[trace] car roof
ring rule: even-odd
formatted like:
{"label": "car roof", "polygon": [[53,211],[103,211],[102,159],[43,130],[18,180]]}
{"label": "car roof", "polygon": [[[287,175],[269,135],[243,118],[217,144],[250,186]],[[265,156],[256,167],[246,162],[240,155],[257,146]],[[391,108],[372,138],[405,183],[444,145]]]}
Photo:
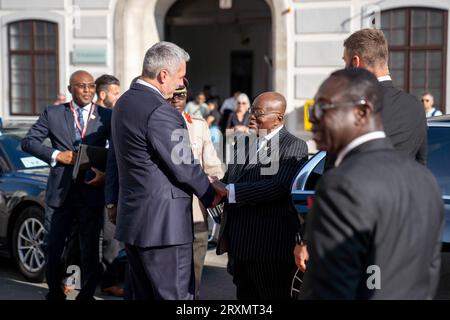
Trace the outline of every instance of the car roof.
{"label": "car roof", "polygon": [[427,119],[428,125],[445,126],[450,126],[450,115],[441,115],[443,116],[438,116],[430,118]]}

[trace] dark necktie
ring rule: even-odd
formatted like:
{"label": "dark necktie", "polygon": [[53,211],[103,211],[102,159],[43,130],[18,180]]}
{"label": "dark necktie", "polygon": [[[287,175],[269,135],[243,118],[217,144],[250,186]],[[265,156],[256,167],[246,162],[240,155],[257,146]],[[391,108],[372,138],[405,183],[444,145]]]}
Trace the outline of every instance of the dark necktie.
{"label": "dark necktie", "polygon": [[82,141],[82,138],[81,134],[84,127],[84,121],[82,113],[82,108],[77,108],[76,110],[78,118],[78,123],[79,121],[80,128],[78,128],[78,125],[75,129],[75,141],[74,146],[77,148]]}

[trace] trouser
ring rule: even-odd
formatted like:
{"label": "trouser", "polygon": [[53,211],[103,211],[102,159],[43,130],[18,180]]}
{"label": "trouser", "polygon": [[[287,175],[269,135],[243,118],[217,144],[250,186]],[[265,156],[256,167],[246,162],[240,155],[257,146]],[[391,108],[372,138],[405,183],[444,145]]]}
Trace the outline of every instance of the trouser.
{"label": "trouser", "polygon": [[195,299],[198,300],[199,296],[201,281],[202,273],[206,254],[208,246],[208,231],[194,231],[193,254],[194,263],[195,283]]}
{"label": "trouser", "polygon": [[120,249],[120,242],[114,238],[116,228],[114,224],[110,222],[106,212],[105,211],[104,218],[103,234],[102,243],[102,257],[101,259],[103,268],[103,272],[101,278],[101,285],[102,289],[114,286],[118,286],[119,280],[119,269],[117,257],[119,253]]}
{"label": "trouser", "polygon": [[141,248],[137,246],[126,244],[126,251],[129,264],[129,273],[127,279],[129,282],[129,291],[130,295],[126,294],[126,298],[134,300],[193,300],[194,296],[194,273],[192,251],[192,243],[179,245]]}
{"label": "trouser", "polygon": [[[103,222],[103,207],[90,207],[83,200],[79,192],[76,187],[71,189],[63,205],[59,207],[54,207],[46,206],[45,221],[45,228],[46,232],[45,236],[43,249],[46,254],[46,275],[49,291],[46,297],[49,300],[65,299],[66,297],[62,289],[61,281],[67,271],[71,273],[80,271],[80,276],[78,282],[82,287],[77,297],[78,300],[92,300],[94,295],[99,274],[99,238],[100,232]],[[62,257],[67,238],[70,234],[74,219],[78,219],[79,227],[78,232],[80,250],[81,266],[75,268],[70,270],[64,270],[64,265]]]}
{"label": "trouser", "polygon": [[233,271],[233,281],[236,286],[237,300],[289,300],[292,280],[297,269],[294,261],[290,262],[272,261],[246,261],[234,257],[232,265]]}

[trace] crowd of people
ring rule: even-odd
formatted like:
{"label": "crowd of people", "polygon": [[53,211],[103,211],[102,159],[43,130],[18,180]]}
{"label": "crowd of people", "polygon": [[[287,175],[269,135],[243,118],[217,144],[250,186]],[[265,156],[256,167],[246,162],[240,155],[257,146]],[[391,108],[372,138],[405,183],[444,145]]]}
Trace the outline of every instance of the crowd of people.
{"label": "crowd of people", "polygon": [[[238,300],[290,300],[292,279],[298,268],[305,273],[299,298],[307,299],[431,299],[435,293],[439,276],[440,242],[443,223],[443,205],[435,178],[425,167],[427,134],[425,112],[437,115],[429,106],[433,97],[428,92],[422,99],[423,107],[418,99],[394,87],[389,72],[387,42],[381,30],[363,28],[344,41],[345,68],[332,73],[319,87],[310,114],[313,136],[318,148],[327,152],[325,173],[318,183],[312,208],[306,220],[301,220],[291,205],[290,192],[292,180],[308,158],[307,144],[289,132],[284,123],[287,104],[285,97],[278,92],[263,92],[251,101],[245,93],[236,92],[219,106],[202,91],[189,103],[186,65],[191,58],[186,51],[171,42],[160,42],[149,48],[144,57],[142,73],[121,96],[119,79],[106,74],[95,80],[89,72],[79,70],[71,75],[68,88],[73,100],[47,107],[22,141],[22,149],[51,165],[46,194],[44,247],[49,300],[65,300],[64,271],[68,264],[81,265],[81,288],[77,300],[92,300],[99,281],[104,293],[135,300],[190,300],[199,298],[202,271],[207,247],[207,209],[223,204],[217,254],[228,253],[228,271],[232,274]],[[73,167],[80,144],[108,148],[108,159],[104,168],[90,168],[81,182],[72,180]],[[218,146],[225,129],[231,129],[231,158],[224,164]],[[125,289],[119,287],[119,272],[115,264],[121,250],[126,253]],[[380,281],[370,287],[368,269],[381,270]],[[49,137],[51,146],[42,143]]]}

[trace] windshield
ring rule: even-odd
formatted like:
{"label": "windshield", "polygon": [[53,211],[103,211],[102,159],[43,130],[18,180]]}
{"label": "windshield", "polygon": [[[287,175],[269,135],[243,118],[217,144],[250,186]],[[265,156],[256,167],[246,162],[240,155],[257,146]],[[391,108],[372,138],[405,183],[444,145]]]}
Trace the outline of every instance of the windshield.
{"label": "windshield", "polygon": [[21,148],[21,139],[25,136],[26,132],[15,132],[13,133],[4,133],[0,135],[0,142],[2,149],[2,157],[8,159],[12,165],[14,169],[19,170],[40,168],[44,168],[49,167],[47,163],[25,152]]}

